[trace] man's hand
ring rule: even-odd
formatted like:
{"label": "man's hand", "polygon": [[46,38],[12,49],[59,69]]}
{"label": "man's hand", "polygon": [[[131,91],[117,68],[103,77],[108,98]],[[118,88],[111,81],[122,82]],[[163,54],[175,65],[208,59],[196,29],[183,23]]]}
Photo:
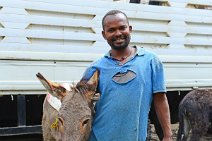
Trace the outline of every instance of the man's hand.
{"label": "man's hand", "polygon": [[167,136],[165,137],[164,137],[162,141],[173,141],[171,136]]}

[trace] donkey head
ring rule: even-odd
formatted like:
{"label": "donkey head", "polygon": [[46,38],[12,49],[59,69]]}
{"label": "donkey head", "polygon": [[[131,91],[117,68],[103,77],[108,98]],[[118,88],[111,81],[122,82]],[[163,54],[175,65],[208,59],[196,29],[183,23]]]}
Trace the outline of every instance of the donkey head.
{"label": "donkey head", "polygon": [[[54,119],[51,124],[51,129],[52,130],[47,130],[55,133],[51,134],[56,141],[87,141],[90,133],[91,128],[92,116],[92,103],[91,103],[93,95],[95,94],[98,83],[98,72],[97,70],[89,80],[82,80],[76,85],[78,86],[73,86],[71,87],[67,85],[56,83],[50,81],[45,79],[41,74],[37,74],[37,76],[48,92],[54,96],[60,99],[62,103],[57,114],[53,117],[50,117],[50,119]],[[48,114],[51,116],[51,113],[46,113]],[[49,122],[48,120],[45,122]],[[44,127],[43,130],[45,130]]]}

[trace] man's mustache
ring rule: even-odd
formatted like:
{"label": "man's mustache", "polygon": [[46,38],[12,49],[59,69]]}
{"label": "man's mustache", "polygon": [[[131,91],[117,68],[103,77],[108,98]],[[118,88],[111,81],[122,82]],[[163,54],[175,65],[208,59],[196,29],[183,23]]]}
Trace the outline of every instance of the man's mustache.
{"label": "man's mustache", "polygon": [[122,36],[112,38],[112,41],[115,41],[119,39],[127,39],[127,36],[126,35],[122,35]]}

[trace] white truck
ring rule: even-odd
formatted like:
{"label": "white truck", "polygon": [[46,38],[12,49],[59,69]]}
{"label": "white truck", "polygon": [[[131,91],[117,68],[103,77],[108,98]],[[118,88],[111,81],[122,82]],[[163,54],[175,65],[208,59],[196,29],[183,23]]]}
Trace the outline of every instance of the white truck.
{"label": "white truck", "polygon": [[110,48],[102,37],[101,32],[102,28],[101,21],[104,14],[111,9],[116,9],[124,11],[128,16],[131,24],[133,28],[131,44],[148,49],[156,53],[164,63],[166,78],[166,83],[168,91],[167,95],[169,100],[171,113],[172,122],[177,122],[177,108],[180,101],[187,92],[195,88],[212,88],[212,9],[212,0],[154,0],[160,2],[160,6],[156,5],[140,4],[130,3],[126,0],[62,0],[0,0],[0,116],[0,136],[12,135],[41,133],[40,123],[42,112],[42,105],[45,94],[44,89],[35,76],[36,72],[40,72],[51,80],[59,82],[66,82],[70,83],[79,80],[86,67],[94,60],[106,53]]}

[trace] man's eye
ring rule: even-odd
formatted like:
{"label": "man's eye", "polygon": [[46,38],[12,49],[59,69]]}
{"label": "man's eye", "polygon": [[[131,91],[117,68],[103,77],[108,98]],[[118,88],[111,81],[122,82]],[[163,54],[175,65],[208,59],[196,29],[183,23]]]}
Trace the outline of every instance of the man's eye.
{"label": "man's eye", "polygon": [[114,31],[113,29],[109,29],[108,32],[110,32],[110,33]]}
{"label": "man's eye", "polygon": [[120,30],[125,30],[127,28],[125,27],[121,27]]}

